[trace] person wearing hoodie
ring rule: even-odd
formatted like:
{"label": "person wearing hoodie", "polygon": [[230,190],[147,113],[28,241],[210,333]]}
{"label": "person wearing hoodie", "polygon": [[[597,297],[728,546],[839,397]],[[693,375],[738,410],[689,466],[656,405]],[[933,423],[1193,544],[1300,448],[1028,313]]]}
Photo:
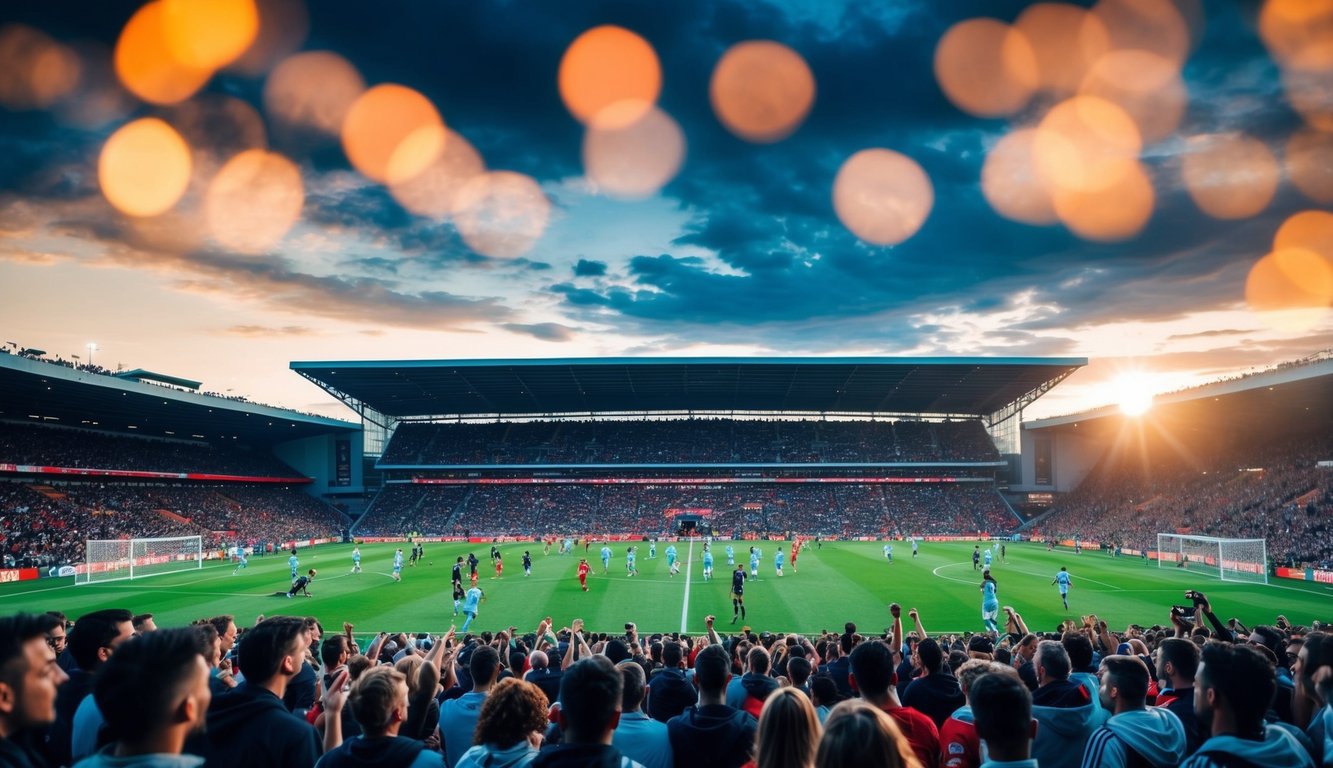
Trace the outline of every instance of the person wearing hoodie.
{"label": "person wearing hoodie", "polygon": [[294,768],[315,764],[320,751],[316,730],[304,720],[289,711],[281,700],[291,679],[299,673],[307,651],[309,636],[302,618],[280,616],[267,618],[245,633],[240,643],[238,660],[245,682],[228,693],[214,698],[207,714],[204,753],[209,766],[245,766],[249,768]]}
{"label": "person wearing hoodie", "polygon": [[684,667],[684,650],[679,642],[668,638],[663,640],[662,657],[663,667],[654,673],[648,684],[647,711],[652,718],[664,724],[680,714],[693,705],[697,697],[696,691],[686,677]]}
{"label": "person wearing hoodie", "polygon": [[675,768],[737,768],[749,761],[757,727],[757,720],[745,712],[725,705],[725,690],[730,677],[730,660],[727,651],[721,645],[707,645],[695,658],[695,684],[698,689],[698,703],[667,723]]}
{"label": "person wearing hoodie", "polygon": [[63,628],[63,621],[52,614],[19,613],[11,616],[0,617],[0,766],[7,768],[43,768],[47,764],[37,748],[43,730],[57,719],[55,706],[59,687],[67,683],[69,677],[59,663],[54,643],[49,640],[49,634],[59,626]]}
{"label": "person wearing hoodie", "polygon": [[673,757],[666,724],[650,718],[643,712],[642,705],[647,690],[642,666],[631,659],[619,663],[617,667],[621,674],[623,686],[621,715],[612,737],[612,744],[626,756],[641,763],[647,768],[673,768]]}
{"label": "person wearing hoodie", "polygon": [[1251,646],[1210,641],[1203,647],[1195,681],[1195,712],[1201,727],[1212,733],[1196,753],[1182,763],[1180,768],[1228,768],[1232,766],[1281,766],[1285,768],[1313,768],[1315,763],[1299,742],[1284,729],[1265,723],[1265,714],[1277,688],[1274,664]]}
{"label": "person wearing hoodie", "polygon": [[1081,765],[1081,758],[1089,737],[1107,718],[1106,712],[1093,702],[1098,693],[1085,683],[1072,681],[1070,659],[1064,645],[1057,641],[1046,640],[1039,642],[1034,661],[1039,686],[1032,696],[1033,704],[1032,715],[1039,725],[1032,747],[1032,755],[1043,768],[1076,768]]}
{"label": "person wearing hoodie", "polygon": [[1192,754],[1202,742],[1198,723],[1194,711],[1194,681],[1199,659],[1199,649],[1194,643],[1183,638],[1164,638],[1158,646],[1156,666],[1156,677],[1160,685],[1155,706],[1165,708],[1177,715],[1185,729],[1186,737],[1186,754]]}
{"label": "person wearing hoodie", "polygon": [[1110,655],[1101,661],[1099,694],[1104,707],[1114,714],[1089,739],[1083,755],[1083,768],[1122,768],[1146,764],[1159,768],[1178,765],[1186,754],[1186,739],[1184,727],[1179,718],[1168,709],[1145,706],[1150,677],[1147,665],[1138,656]]}
{"label": "person wearing hoodie", "polygon": [[729,685],[727,693],[727,705],[743,710],[757,719],[762,709],[764,700],[779,687],[777,680],[769,675],[771,660],[770,653],[760,644],[750,649],[747,654],[747,671],[740,679],[740,686]]}
{"label": "person wearing hoodie", "polygon": [[473,744],[474,735],[482,707],[491,689],[498,678],[501,667],[498,652],[490,645],[480,645],[473,650],[468,665],[469,672],[473,685],[472,691],[458,698],[447,701],[440,707],[439,728],[443,740],[445,761],[448,766],[454,767]]}
{"label": "person wearing hoodie", "polygon": [[511,678],[496,684],[482,705],[474,738],[475,745],[462,755],[455,768],[524,768],[536,758],[547,723],[548,700],[545,693],[534,684]]}
{"label": "person wearing hoodie", "polygon": [[1299,702],[1310,710],[1309,724],[1306,734],[1311,743],[1312,754],[1323,768],[1333,767],[1333,636],[1321,631],[1315,631],[1306,635],[1300,649],[1294,656],[1296,661],[1292,670],[1295,702]]}
{"label": "person wearing hoodie", "polygon": [[[951,714],[940,728],[941,757],[940,768],[977,768],[981,761],[978,735],[970,697],[971,687],[982,677],[989,674],[1017,674],[1012,667],[1001,663],[972,658],[957,669],[957,677],[965,702]],[[1028,705],[1030,710],[1031,698],[1029,694]]]}
{"label": "person wearing hoodie", "polygon": [[544,747],[531,764],[532,768],[586,768],[590,766],[603,766],[609,768],[644,768],[640,764],[623,755],[612,744],[613,734],[619,720],[623,693],[622,675],[606,656],[593,655],[580,660],[565,671],[561,684],[560,707],[554,715],[562,734],[562,743]]}
{"label": "person wearing hoodie", "polygon": [[422,742],[397,735],[407,717],[409,692],[406,677],[391,666],[382,666],[364,672],[353,685],[348,702],[362,730],[362,735],[350,739],[325,754],[316,764],[316,768],[443,768],[444,763],[440,754],[427,749]]}
{"label": "person wearing hoodie", "polygon": [[78,763],[79,768],[196,768],[205,761],[202,757],[182,753],[187,736],[203,729],[212,694],[209,687],[210,671],[205,656],[214,652],[192,627],[156,631],[125,642],[100,670],[94,684],[93,696],[115,738],[114,742]]}
{"label": "person wearing hoodie", "polygon": [[942,726],[952,713],[965,703],[958,679],[953,676],[944,665],[945,656],[938,642],[930,637],[917,644],[917,653],[924,675],[911,681],[907,687],[902,699],[903,703],[924,713],[934,721],[937,727]]}

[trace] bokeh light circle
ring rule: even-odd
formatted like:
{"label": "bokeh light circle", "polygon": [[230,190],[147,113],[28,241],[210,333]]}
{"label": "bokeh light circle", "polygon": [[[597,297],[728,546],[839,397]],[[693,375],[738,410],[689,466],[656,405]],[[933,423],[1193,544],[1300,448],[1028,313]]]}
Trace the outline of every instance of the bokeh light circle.
{"label": "bokeh light circle", "polygon": [[191,178],[192,164],[190,148],[177,132],[165,122],[156,118],[143,118],[121,127],[106,142],[99,157],[98,176],[103,195],[116,209],[129,215],[143,217],[159,215],[173,207],[186,191]]}
{"label": "bokeh light circle", "polygon": [[1333,70],[1325,72],[1288,68],[1282,72],[1281,80],[1287,101],[1302,117],[1309,126],[1326,133],[1333,133]]}
{"label": "bokeh light circle", "polygon": [[407,181],[422,172],[434,162],[443,148],[443,142],[432,140],[440,134],[430,131],[444,126],[437,110],[424,96],[411,88],[394,84],[382,84],[374,87],[362,94],[351,106],[342,125],[342,144],[348,159],[356,169],[371,179],[385,183],[397,183]]}
{"label": "bokeh light circle", "polygon": [[1171,61],[1178,67],[1184,63],[1192,48],[1192,33],[1185,15],[1173,0],[1099,0],[1091,11],[1104,23],[1113,48],[1123,50],[1141,50],[1151,52]]}
{"label": "bokeh light circle", "polygon": [[1093,63],[1110,50],[1109,36],[1101,19],[1084,9],[1067,3],[1044,2],[1027,6],[1014,22],[1014,28],[1024,35],[1033,51],[1038,71],[1038,88],[1062,96],[1070,95],[1076,90]]}
{"label": "bokeh light circle", "polygon": [[303,129],[333,136],[338,135],[351,107],[365,91],[367,85],[358,70],[342,56],[328,51],[312,51],[298,54],[284,60],[276,67],[265,83],[263,98],[266,114],[277,123],[289,129]]}
{"label": "bokeh light circle", "polygon": [[1035,129],[1020,129],[1005,136],[989,151],[983,164],[981,180],[983,194],[993,209],[1002,216],[1011,220],[1034,225],[1055,224],[1057,218],[1052,199],[1052,188],[1040,175],[1035,166],[1033,145],[1036,135]]}
{"label": "bokeh light circle", "polygon": [[948,99],[961,110],[977,116],[992,117],[1012,114],[1027,104],[1041,80],[1036,57],[1026,36],[1012,27],[994,19],[980,18],[959,22],[946,31],[936,48],[934,58],[934,73],[939,84]]}
{"label": "bokeh light circle", "polygon": [[[607,107],[592,120],[585,134],[582,153],[586,174],[599,191],[613,197],[628,199],[641,199],[653,195],[674,177],[682,165],[685,154],[685,137],[678,124],[662,110],[633,101],[624,101]],[[638,116],[627,120],[627,115]]]}
{"label": "bokeh light circle", "polygon": [[662,77],[660,63],[651,45],[638,34],[619,26],[603,25],[586,31],[573,41],[562,57],[558,72],[558,88],[566,107],[577,120],[586,124],[599,112],[612,104],[624,100],[635,100],[650,105],[656,102],[661,87]]}
{"label": "bokeh light circle", "polygon": [[211,78],[214,70],[208,67],[193,66],[179,60],[169,46],[166,27],[165,0],[155,0],[141,7],[129,20],[118,38],[114,54],[114,66],[121,83],[131,92],[143,100],[157,104],[174,104],[192,96]]}
{"label": "bokeh light circle", "polygon": [[185,66],[214,71],[239,58],[255,40],[259,30],[259,14],[254,0],[160,0],[163,4],[163,29],[167,47],[174,59]]}
{"label": "bokeh light circle", "polygon": [[1280,226],[1274,238],[1273,249],[1277,251],[1288,249],[1302,249],[1319,254],[1333,265],[1333,213],[1314,210],[1308,210],[1292,215]]}
{"label": "bokeh light circle", "polygon": [[1261,38],[1273,56],[1281,65],[1302,70],[1328,73],[1333,72],[1333,3],[1329,0],[1266,0],[1259,14],[1258,25]]}
{"label": "bokeh light circle", "polygon": [[1094,63],[1079,86],[1078,94],[1102,98],[1120,107],[1135,121],[1145,145],[1170,137],[1179,126],[1186,110],[1188,95],[1178,67],[1171,61],[1152,52],[1139,50],[1118,50],[1107,53]]}
{"label": "bokeh light circle", "polygon": [[1217,219],[1240,219],[1256,215],[1266,207],[1275,194],[1281,173],[1276,159],[1264,143],[1252,137],[1232,133],[1228,134],[1209,134],[1192,137],[1188,140],[1181,167],[1182,177],[1190,196],[1204,213]]}
{"label": "bokeh light circle", "polygon": [[47,108],[68,95],[78,86],[82,73],[82,66],[78,55],[72,49],[57,42],[41,31],[22,24],[8,24],[0,29],[0,105],[12,109]]}
{"label": "bokeh light circle", "polygon": [[513,258],[528,252],[543,234],[549,222],[551,205],[538,183],[529,176],[509,171],[497,171],[480,174],[468,181],[459,192],[454,220],[460,234],[469,247],[481,254],[495,258]]}
{"label": "bokeh light circle", "polygon": [[896,245],[912,237],[923,225],[934,205],[934,189],[927,174],[914,160],[897,152],[881,148],[872,148],[859,151],[844,162],[835,179],[833,193],[834,208],[841,222],[858,238],[877,245]]}
{"label": "bokeh light circle", "polygon": [[211,235],[220,245],[243,253],[256,254],[269,250],[283,238],[299,218],[304,201],[304,190],[300,171],[295,164],[281,155],[260,150],[248,150],[237,155],[227,162],[210,182],[205,202],[205,214]]}
{"label": "bokeh light circle", "polygon": [[259,16],[259,30],[254,40],[241,56],[229,65],[227,69],[251,76],[259,76],[269,71],[279,62],[299,50],[305,41],[309,31],[309,15],[304,0],[255,0]]}
{"label": "bokeh light circle", "polygon": [[714,68],[709,89],[711,103],[717,117],[730,132],[742,139],[758,143],[773,143],[786,138],[800,126],[812,107],[816,86],[813,74],[803,58],[791,48],[773,41],[753,40],[736,44],[727,50]]}
{"label": "bokeh light circle", "polygon": [[1247,277],[1244,294],[1248,305],[1267,324],[1284,331],[1298,331],[1311,329],[1325,318],[1333,301],[1333,263],[1319,254],[1302,248],[1283,248],[1267,254],[1253,266]]}
{"label": "bokeh light circle", "polygon": [[1113,180],[1105,186],[1079,189],[1073,188],[1056,189],[1053,194],[1053,205],[1059,219],[1069,230],[1082,239],[1097,242],[1115,242],[1132,238],[1141,232],[1151,218],[1155,205],[1155,195],[1151,181],[1141,163],[1132,160],[1122,162],[1122,169],[1107,177]]}
{"label": "bokeh light circle", "polygon": [[1285,162],[1288,178],[1308,198],[1318,203],[1333,204],[1333,134],[1306,129],[1295,133],[1288,141],[1285,154]]}
{"label": "bokeh light circle", "polygon": [[390,193],[404,208],[419,215],[442,219],[458,212],[460,191],[469,180],[485,172],[485,166],[481,155],[464,137],[444,127],[437,127],[439,141],[443,148],[434,162],[418,175],[406,181],[393,184],[389,187]]}
{"label": "bokeh light circle", "polygon": [[1080,192],[1094,192],[1114,186],[1137,158],[1142,146],[1137,124],[1122,108],[1104,99],[1088,96],[1076,96],[1053,107],[1039,123],[1033,145],[1035,165],[1040,175],[1053,189]]}

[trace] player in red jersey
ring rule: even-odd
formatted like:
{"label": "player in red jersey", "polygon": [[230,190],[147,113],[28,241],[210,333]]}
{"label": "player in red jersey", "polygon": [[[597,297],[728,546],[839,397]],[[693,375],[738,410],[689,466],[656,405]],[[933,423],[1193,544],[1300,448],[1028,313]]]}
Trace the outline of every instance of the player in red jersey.
{"label": "player in red jersey", "polygon": [[579,581],[584,592],[588,592],[587,582],[587,578],[590,568],[586,559],[581,559],[579,564],[577,573]]}
{"label": "player in red jersey", "polygon": [[495,575],[493,578],[497,579],[502,577],[503,563],[500,554],[497,549],[495,560]]}
{"label": "player in red jersey", "polygon": [[791,550],[791,564],[793,573],[797,573],[797,559],[801,546],[801,542],[799,537],[794,538]]}

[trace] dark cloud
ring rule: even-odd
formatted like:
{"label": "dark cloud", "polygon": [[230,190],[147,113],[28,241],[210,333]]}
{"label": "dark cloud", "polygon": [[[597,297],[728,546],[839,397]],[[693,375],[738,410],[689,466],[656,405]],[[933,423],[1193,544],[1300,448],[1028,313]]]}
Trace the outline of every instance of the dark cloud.
{"label": "dark cloud", "polygon": [[603,276],[607,273],[607,264],[604,262],[584,259],[580,258],[573,269],[575,275],[580,277]]}
{"label": "dark cloud", "polygon": [[575,329],[558,323],[549,322],[532,324],[507,323],[500,326],[506,330],[519,334],[528,335],[543,341],[558,342],[568,342],[575,338]]}

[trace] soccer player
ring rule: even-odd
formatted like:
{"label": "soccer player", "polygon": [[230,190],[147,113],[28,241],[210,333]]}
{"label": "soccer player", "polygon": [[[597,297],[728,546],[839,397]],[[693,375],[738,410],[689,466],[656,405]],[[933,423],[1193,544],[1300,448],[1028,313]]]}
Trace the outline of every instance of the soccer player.
{"label": "soccer player", "polygon": [[738,564],[733,574],[731,595],[731,599],[733,604],[733,614],[732,625],[736,622],[738,617],[745,618],[745,608],[743,604],[743,594],[746,575],[743,565]]}
{"label": "soccer player", "polygon": [[493,561],[499,556],[499,551],[497,545],[492,545],[490,552],[490,556]]}
{"label": "soccer player", "polygon": [[631,546],[627,550],[626,562],[627,570],[627,576],[631,577],[638,573],[636,565],[636,551],[635,547]]}
{"label": "soccer player", "polygon": [[238,547],[237,550],[238,563],[233,572],[234,575],[248,566],[248,560],[244,547]]}
{"label": "soccer player", "polygon": [[712,551],[706,547],[703,552],[703,577],[705,581],[711,580],[714,561]]}
{"label": "soccer player", "polygon": [[893,549],[891,543],[886,543],[883,548],[884,555],[886,559],[891,564],[893,560],[892,556],[893,554]]}
{"label": "soccer player", "polygon": [[588,592],[587,579],[590,568],[586,558],[580,560],[577,575],[583,592]]}
{"label": "soccer player", "polygon": [[608,572],[609,568],[609,563],[613,553],[607,542],[601,549],[600,553],[603,566],[603,572],[605,576]]}
{"label": "soccer player", "polygon": [[572,552],[573,546],[573,540],[569,538],[565,538],[563,541],[563,546],[560,554],[568,554]]}
{"label": "soccer player", "polygon": [[451,576],[451,581],[457,591],[461,592],[462,584],[462,570],[464,561],[462,556],[458,556],[455,563],[452,567]]}
{"label": "soccer player", "polygon": [[289,564],[291,575],[291,580],[296,580],[298,576],[299,562],[295,547],[291,550],[291,554],[289,558]]}
{"label": "soccer player", "polygon": [[974,551],[972,554],[972,562],[974,571],[978,569],[979,565],[980,558],[980,554],[979,545],[974,545]]}
{"label": "soccer player", "polygon": [[797,559],[800,549],[800,544],[798,539],[792,546],[791,557],[791,564],[793,568],[793,573],[797,573]]}
{"label": "soccer player", "polygon": [[758,578],[758,570],[760,555],[759,550],[754,547],[750,547],[750,578]]}
{"label": "soccer player", "polygon": [[673,576],[678,572],[678,568],[676,564],[677,560],[677,551],[673,543],[667,547],[665,552],[669,570],[669,575]]}
{"label": "soccer player", "polygon": [[983,594],[982,609],[983,621],[988,631],[998,632],[997,620],[999,611],[999,605],[997,593],[997,583],[991,575],[989,569],[984,569],[983,574],[983,581],[979,589]]}
{"label": "soccer player", "polygon": [[549,554],[551,546],[551,538],[547,538],[543,540],[544,544],[544,550],[543,552],[544,556]]}
{"label": "soccer player", "polygon": [[358,546],[354,546],[354,549],[352,553],[353,566],[350,573],[355,574],[361,573],[361,554]]}
{"label": "soccer player", "polygon": [[1069,607],[1067,597],[1068,591],[1072,583],[1071,578],[1066,567],[1062,566],[1060,570],[1052,581],[1052,584],[1058,584],[1064,607],[1067,611]]}
{"label": "soccer player", "polygon": [[912,557],[915,559],[918,555],[918,538],[913,535],[910,539],[912,550]]}
{"label": "soccer player", "polygon": [[[650,539],[650,546],[649,559],[655,559],[657,550],[657,543],[656,539]],[[668,548],[668,556],[670,553],[672,548]]]}
{"label": "soccer player", "polygon": [[402,548],[398,548],[394,556],[393,563],[393,579],[397,582],[401,582],[401,572],[403,565],[404,558]]}
{"label": "soccer player", "polygon": [[465,596],[465,592],[460,578],[459,580],[453,582],[452,587],[452,591],[454,606],[454,617],[458,615],[462,602]]}
{"label": "soccer player", "polygon": [[494,565],[495,569],[495,574],[494,579],[498,579],[502,577],[503,564],[502,557],[498,549],[497,549],[495,553]]}
{"label": "soccer player", "polygon": [[731,544],[727,544],[724,551],[727,557],[727,562],[729,567],[735,565],[734,558],[734,548]]}
{"label": "soccer player", "polygon": [[465,619],[464,623],[460,629],[460,633],[466,633],[468,628],[477,615],[479,603],[484,597],[484,591],[475,586],[467,591],[463,608]]}
{"label": "soccer player", "polygon": [[991,548],[989,548],[983,552],[983,570],[989,569],[992,563],[993,556]]}
{"label": "soccer player", "polygon": [[287,594],[287,598],[293,598],[298,591],[302,592],[305,597],[312,597],[308,590],[308,584],[312,581],[316,574],[316,570],[312,568],[308,572],[308,574],[298,577],[293,583]]}
{"label": "soccer player", "polygon": [[409,558],[409,567],[415,567],[418,557],[418,551],[415,543],[413,543],[411,547],[411,552]]}
{"label": "soccer player", "polygon": [[532,561],[529,551],[525,550],[523,554],[522,561],[525,577],[531,576]]}
{"label": "soccer player", "polygon": [[479,563],[479,559],[475,557],[475,553],[469,553],[467,560],[470,571],[470,576],[472,584],[475,585],[477,581],[477,571]]}
{"label": "soccer player", "polygon": [[779,547],[776,552],[774,561],[776,576],[783,577],[784,553],[783,549]]}
{"label": "soccer player", "polygon": [[1000,551],[1001,557],[1003,562],[1007,563],[1007,545],[1001,541],[1000,547]]}

